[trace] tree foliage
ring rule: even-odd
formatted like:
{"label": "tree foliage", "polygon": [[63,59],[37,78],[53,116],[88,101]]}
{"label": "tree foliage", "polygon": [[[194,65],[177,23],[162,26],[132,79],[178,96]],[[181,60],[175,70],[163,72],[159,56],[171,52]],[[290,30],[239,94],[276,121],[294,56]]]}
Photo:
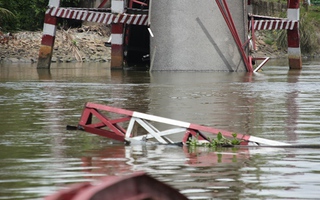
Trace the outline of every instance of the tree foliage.
{"label": "tree foliage", "polygon": [[[29,1],[23,0],[0,0],[0,27],[7,31],[11,30],[26,30],[33,31],[42,29],[46,9],[49,1],[47,0],[27,0]],[[78,7],[82,0],[60,0],[60,7]],[[9,11],[16,17],[5,17],[5,14],[3,10]]]}
{"label": "tree foliage", "polygon": [[2,2],[0,2],[0,25],[7,20],[9,20],[15,17],[13,13],[7,9],[2,7]]}

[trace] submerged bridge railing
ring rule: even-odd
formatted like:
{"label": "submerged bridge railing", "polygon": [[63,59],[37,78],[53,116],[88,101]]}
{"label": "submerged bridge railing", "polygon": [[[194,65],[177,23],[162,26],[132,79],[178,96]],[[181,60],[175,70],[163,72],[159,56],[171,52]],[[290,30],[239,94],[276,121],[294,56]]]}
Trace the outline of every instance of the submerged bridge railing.
{"label": "submerged bridge railing", "polygon": [[[182,142],[185,146],[189,142],[191,138],[203,142],[210,142],[210,138],[206,135],[216,135],[220,134],[227,138],[231,138],[235,137],[244,142],[241,144],[246,145],[250,142],[252,142],[258,145],[283,146],[291,145],[290,144],[243,134],[238,134],[234,135],[234,133],[224,130],[177,120],[162,117],[114,107],[89,102],[86,103],[79,122],[77,126],[67,126],[67,129],[72,130],[81,130],[122,142],[130,143],[141,142],[146,142],[150,139],[154,138],[156,142],[163,144],[172,144],[176,142],[167,137],[174,134],[182,133],[184,134]],[[138,125],[143,128],[143,129],[146,134],[139,134],[137,131]],[[161,125],[162,128],[166,127],[164,131],[156,127],[156,124]]]}

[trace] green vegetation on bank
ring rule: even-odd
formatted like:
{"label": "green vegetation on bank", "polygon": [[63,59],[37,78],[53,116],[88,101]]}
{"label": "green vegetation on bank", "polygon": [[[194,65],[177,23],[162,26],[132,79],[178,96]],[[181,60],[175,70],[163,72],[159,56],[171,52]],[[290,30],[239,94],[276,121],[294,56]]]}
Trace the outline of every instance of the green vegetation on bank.
{"label": "green vegetation on bank", "polygon": [[1,15],[0,20],[0,24],[2,20],[3,21],[10,20],[10,19],[15,17],[13,13],[7,9],[1,7],[1,4],[0,7],[0,17]]}
{"label": "green vegetation on bank", "polygon": [[[300,45],[302,54],[307,56],[311,56],[320,53],[319,49],[320,45],[320,6],[313,5],[309,6],[302,3],[300,9],[300,21],[299,25],[300,35]],[[268,45],[272,47],[272,49],[277,50],[287,50],[287,30],[268,30],[266,31],[259,31],[264,37],[263,41]],[[287,14],[285,10],[284,12],[275,12],[274,17],[286,18]],[[267,2],[280,3],[286,3],[288,0],[266,0]]]}
{"label": "green vegetation on bank", "polygon": [[[10,31],[23,30],[34,31],[42,29],[43,25],[45,11],[48,4],[48,0],[27,0],[29,1],[23,0],[0,0],[0,8],[10,11],[13,15],[4,18],[3,12],[0,9],[0,27],[5,31]],[[59,4],[63,7],[76,7],[80,5],[81,0],[61,0]]]}

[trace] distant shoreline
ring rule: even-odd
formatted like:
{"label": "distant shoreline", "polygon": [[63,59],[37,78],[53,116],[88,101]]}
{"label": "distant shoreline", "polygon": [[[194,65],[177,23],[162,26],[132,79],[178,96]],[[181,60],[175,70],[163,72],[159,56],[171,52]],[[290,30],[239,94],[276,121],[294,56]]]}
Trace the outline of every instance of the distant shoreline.
{"label": "distant shoreline", "polygon": [[[109,31],[107,27],[103,26],[82,26],[84,27],[65,30],[57,30],[56,35],[55,44],[53,49],[52,62],[109,62],[111,58],[110,53],[110,48],[105,45],[109,38]],[[13,34],[15,39],[10,39],[7,44],[0,44],[0,63],[37,63],[42,36],[42,31],[30,32],[32,31],[21,31]]]}

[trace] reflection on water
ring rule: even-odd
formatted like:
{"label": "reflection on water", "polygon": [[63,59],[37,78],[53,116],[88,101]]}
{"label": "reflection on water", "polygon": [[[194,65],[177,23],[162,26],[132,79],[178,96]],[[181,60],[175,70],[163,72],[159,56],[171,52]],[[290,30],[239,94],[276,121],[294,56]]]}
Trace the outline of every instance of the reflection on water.
{"label": "reflection on water", "polygon": [[[38,70],[32,65],[0,65],[0,119],[1,123],[0,136],[0,199],[38,199],[71,183],[97,179],[102,176],[131,174],[136,171],[144,171],[178,189],[191,199],[315,199],[319,198],[320,178],[319,149],[229,148],[213,150],[200,148],[190,149],[184,147],[160,145],[138,145],[126,146],[114,143],[108,139],[82,132],[65,130],[66,124],[75,125],[80,118],[84,103],[89,101],[209,126],[285,142],[301,144],[319,144],[320,86],[318,62],[311,61],[300,71],[288,71],[287,66],[281,66],[271,62],[262,72],[255,74],[218,72],[155,72],[111,71],[105,63],[79,64],[54,64],[50,70]],[[182,137],[178,135],[173,139],[180,141]]]}

